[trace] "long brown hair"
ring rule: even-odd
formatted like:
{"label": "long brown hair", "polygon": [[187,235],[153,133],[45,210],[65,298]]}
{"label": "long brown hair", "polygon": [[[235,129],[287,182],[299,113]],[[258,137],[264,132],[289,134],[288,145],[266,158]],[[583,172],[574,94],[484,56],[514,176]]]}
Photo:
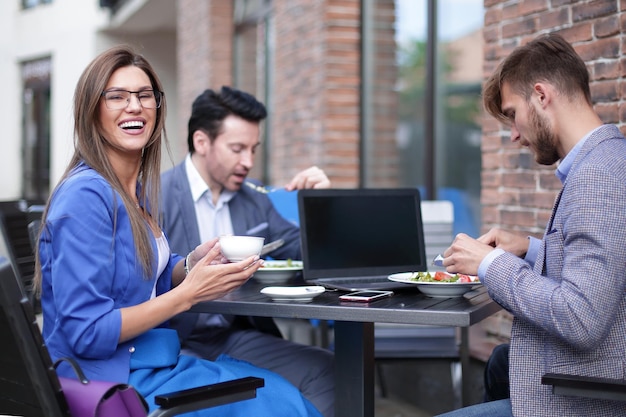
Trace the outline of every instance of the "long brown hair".
{"label": "long brown hair", "polygon": [[[117,192],[121,196],[128,213],[138,258],[147,278],[152,275],[155,255],[152,250],[150,232],[140,211],[135,209],[135,196],[128,195],[114,172],[106,153],[107,144],[99,118],[101,94],[112,74],[121,67],[133,66],[142,69],[149,78],[153,89],[162,92],[163,87],[150,63],[142,56],[126,45],[120,45],[109,49],[97,56],[84,70],[77,84],[74,94],[74,153],[59,183],[69,176],[72,170],[83,162],[95,170],[107,180],[114,190],[112,200]],[[144,149],[138,179],[140,183],[138,198],[145,210],[149,210],[153,219],[159,219],[160,166],[161,156],[161,139],[167,142],[165,129],[166,101],[163,95],[160,108],[156,109],[156,123],[150,138]],[[35,284],[40,290],[41,280],[41,270],[37,251]],[[42,231],[45,227],[45,221],[51,196],[44,211],[42,223]]]}

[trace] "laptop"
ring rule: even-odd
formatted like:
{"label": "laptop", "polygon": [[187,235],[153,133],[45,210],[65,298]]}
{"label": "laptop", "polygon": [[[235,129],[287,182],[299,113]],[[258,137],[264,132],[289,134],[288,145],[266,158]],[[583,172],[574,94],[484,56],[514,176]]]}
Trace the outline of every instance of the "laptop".
{"label": "laptop", "polygon": [[395,188],[391,189],[306,189],[298,191],[298,202],[303,262],[303,276],[305,281],[328,288],[349,291],[368,289],[385,290],[407,289],[411,286],[389,280],[388,276],[395,273],[428,270],[424,244],[419,191],[415,188]]}

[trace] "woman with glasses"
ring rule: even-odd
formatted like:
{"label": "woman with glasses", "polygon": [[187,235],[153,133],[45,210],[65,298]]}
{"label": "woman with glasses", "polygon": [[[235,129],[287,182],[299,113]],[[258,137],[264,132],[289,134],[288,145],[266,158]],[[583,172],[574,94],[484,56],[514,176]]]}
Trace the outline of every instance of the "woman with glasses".
{"label": "woman with glasses", "polygon": [[[44,318],[43,334],[52,359],[69,356],[77,360],[88,378],[131,383],[154,408],[154,395],[247,376],[258,376],[265,379],[265,387],[258,390],[257,398],[196,412],[200,416],[321,416],[294,386],[276,374],[225,356],[213,362],[181,355],[176,331],[167,328],[167,320],[200,302],[218,298],[244,283],[261,265],[257,256],[235,263],[225,263],[216,240],[204,243],[185,256],[173,255],[159,224],[160,163],[166,104],[162,86],[150,63],[127,47],[119,46],[104,52],[91,62],[80,77],[74,94],[75,152],[66,170],[47,203],[37,250],[37,280]],[[61,376],[72,377],[74,372],[64,362],[56,370]]]}

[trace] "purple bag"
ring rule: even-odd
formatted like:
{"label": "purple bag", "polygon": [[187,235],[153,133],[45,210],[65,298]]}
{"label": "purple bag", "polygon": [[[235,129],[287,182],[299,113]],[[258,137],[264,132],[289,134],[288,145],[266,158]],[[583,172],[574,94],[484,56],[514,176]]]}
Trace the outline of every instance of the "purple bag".
{"label": "purple bag", "polygon": [[141,395],[132,387],[127,384],[113,382],[88,380],[80,368],[77,362],[70,358],[62,358],[54,363],[55,368],[62,361],[69,362],[77,375],[78,379],[58,377],[72,417],[146,417],[148,410],[148,405]]}

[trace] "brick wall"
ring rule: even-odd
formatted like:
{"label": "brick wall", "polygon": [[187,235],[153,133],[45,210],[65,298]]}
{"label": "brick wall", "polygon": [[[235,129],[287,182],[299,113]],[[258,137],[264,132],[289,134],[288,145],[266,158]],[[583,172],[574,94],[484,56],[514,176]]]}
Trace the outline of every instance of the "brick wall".
{"label": "brick wall", "polygon": [[[358,185],[359,171],[360,35],[360,0],[273,0],[272,5],[273,33],[269,41],[274,47],[274,61],[270,64],[273,80],[271,93],[272,103],[266,103],[271,113],[269,165],[271,182],[277,184],[285,183],[297,172],[312,165],[321,166],[332,179],[335,187],[352,187]],[[233,1],[221,0],[178,0],[177,7],[179,96],[181,132],[177,134],[186,136],[186,124],[192,99],[204,88],[232,84],[233,40]],[[265,42],[265,29],[261,21],[258,26],[245,29],[240,59],[239,88],[255,94],[260,100],[265,101],[264,80],[253,77],[264,72],[260,68]],[[387,135],[392,144],[396,132],[381,122],[381,129],[387,129]],[[395,108],[382,96],[378,105],[386,105],[392,113]],[[259,154],[253,175],[259,177],[261,158]],[[393,95],[393,83],[387,88]],[[393,40],[393,28],[391,24],[391,36]],[[256,50],[248,49],[255,44]]]}
{"label": "brick wall", "polygon": [[220,0],[177,0],[177,68],[179,93],[178,100],[179,132],[169,132],[171,145],[180,150],[179,154],[184,155],[187,150],[187,123],[190,113],[192,103],[196,96],[208,88],[219,88],[223,85],[230,85],[232,81],[232,52],[233,22],[233,2]]}
{"label": "brick wall", "polygon": [[276,50],[273,92],[274,96],[270,169],[275,183],[285,182],[298,171],[314,164],[323,168],[332,179],[335,187],[358,185],[359,151],[359,58],[360,36],[359,32],[360,4],[359,0],[326,0],[313,2],[306,0],[274,0]]}
{"label": "brick wall", "polygon": [[[587,64],[590,72],[592,97],[596,110],[604,122],[616,124],[626,133],[626,84],[621,80],[626,73],[626,59],[622,57],[626,45],[622,34],[626,28],[626,1],[606,0],[585,1],[565,0],[529,0],[521,1],[485,0],[484,39],[484,72],[486,78],[504,57],[515,47],[525,43],[539,34],[554,31],[561,33],[575,48]],[[496,226],[540,237],[548,220],[554,200],[561,184],[554,175],[554,168],[537,165],[529,152],[510,142],[509,131],[486,114],[482,123],[483,130],[482,147],[483,162],[481,202],[483,207],[482,218],[484,230]],[[506,336],[508,326],[502,322],[508,316],[503,314],[486,321],[484,327],[497,336]]]}
{"label": "brick wall", "polygon": [[395,90],[398,77],[398,71],[396,60],[397,47],[395,37],[395,0],[378,0],[374,3],[373,18],[375,22],[373,26],[373,54],[374,78],[371,85],[372,91],[371,103],[365,103],[371,107],[371,113],[373,117],[371,137],[372,141],[365,145],[369,147],[366,153],[370,159],[367,163],[367,185],[371,187],[398,187],[400,183],[398,168],[400,165],[398,147],[396,140],[396,131],[398,120],[398,97]]}

